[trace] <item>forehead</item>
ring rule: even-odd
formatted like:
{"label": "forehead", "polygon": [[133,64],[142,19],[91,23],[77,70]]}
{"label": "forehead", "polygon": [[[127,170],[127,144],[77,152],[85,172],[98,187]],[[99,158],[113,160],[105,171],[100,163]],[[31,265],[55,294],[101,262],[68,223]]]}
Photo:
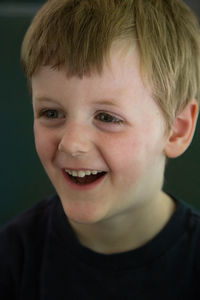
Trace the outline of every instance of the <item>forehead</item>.
{"label": "forehead", "polygon": [[164,127],[164,119],[160,109],[152,96],[150,91],[144,86],[140,71],[140,58],[138,49],[136,47],[131,49],[115,48],[111,49],[109,58],[105,61],[101,74],[94,72],[88,75],[82,77],[74,76],[69,78],[66,73],[66,70],[63,66],[60,70],[54,69],[48,66],[42,67],[37,71],[32,78],[33,104],[42,103],[39,100],[57,103],[57,104],[74,113],[82,111],[91,111],[93,108],[106,109],[107,105],[115,107],[113,111],[122,115],[131,123],[136,121],[148,123],[148,118],[154,118],[156,124],[158,121],[160,126]]}
{"label": "forehead", "polygon": [[67,93],[74,92],[83,89],[88,89],[92,92],[94,88],[96,94],[97,93],[111,92],[118,94],[122,90],[126,90],[132,86],[134,86],[135,90],[140,89],[145,90],[140,73],[140,65],[139,52],[137,47],[119,47],[119,45],[113,45],[109,53],[109,56],[105,58],[101,74],[94,70],[91,74],[86,74],[82,77],[76,76],[67,77],[67,72],[65,66],[63,66],[59,69],[54,69],[49,66],[40,67],[31,79],[32,88],[34,97],[39,93],[57,93],[65,88],[66,88]]}

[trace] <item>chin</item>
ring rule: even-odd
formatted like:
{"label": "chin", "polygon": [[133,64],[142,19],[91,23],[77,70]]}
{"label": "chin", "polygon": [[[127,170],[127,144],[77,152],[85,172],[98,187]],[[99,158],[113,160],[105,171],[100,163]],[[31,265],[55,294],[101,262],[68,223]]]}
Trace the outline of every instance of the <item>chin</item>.
{"label": "chin", "polygon": [[71,205],[68,203],[64,203],[61,199],[63,206],[63,208],[67,217],[71,222],[75,222],[75,223],[88,225],[97,223],[105,219],[106,218],[106,214],[105,209],[101,209],[98,205],[96,206],[92,203],[72,203]]}

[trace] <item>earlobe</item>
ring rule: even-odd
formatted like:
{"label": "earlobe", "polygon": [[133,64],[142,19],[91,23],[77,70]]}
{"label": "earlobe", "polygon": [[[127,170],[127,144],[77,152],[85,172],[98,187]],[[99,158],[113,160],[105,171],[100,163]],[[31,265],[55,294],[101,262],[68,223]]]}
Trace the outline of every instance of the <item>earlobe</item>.
{"label": "earlobe", "polygon": [[196,100],[191,100],[183,110],[182,112],[178,114],[174,122],[173,127],[168,137],[168,138],[164,151],[166,156],[170,158],[175,158],[179,156],[184,153],[189,146],[192,140],[195,130],[197,120],[198,116],[198,104]]}

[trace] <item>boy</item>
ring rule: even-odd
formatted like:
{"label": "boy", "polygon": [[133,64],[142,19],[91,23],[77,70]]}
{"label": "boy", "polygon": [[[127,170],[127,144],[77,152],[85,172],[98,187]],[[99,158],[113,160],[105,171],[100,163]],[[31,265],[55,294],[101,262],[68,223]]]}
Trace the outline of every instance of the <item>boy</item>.
{"label": "boy", "polygon": [[22,45],[22,64],[31,88],[33,102],[35,143],[38,155],[57,192],[56,196],[47,199],[28,211],[0,231],[0,299],[49,299],[200,299],[200,216],[185,204],[162,191],[163,177],[166,159],[177,157],[187,149],[191,142],[195,129],[198,112],[200,65],[200,42],[198,21],[183,2],[177,0],[49,0],[39,11],[28,30]]}

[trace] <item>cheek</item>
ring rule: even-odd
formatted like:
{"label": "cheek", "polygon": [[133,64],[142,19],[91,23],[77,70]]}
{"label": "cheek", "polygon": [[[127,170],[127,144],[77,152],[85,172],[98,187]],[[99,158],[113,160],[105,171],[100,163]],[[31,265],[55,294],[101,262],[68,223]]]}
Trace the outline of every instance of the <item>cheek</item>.
{"label": "cheek", "polygon": [[162,154],[162,149],[161,134],[159,130],[155,131],[150,130],[149,128],[131,131],[117,138],[109,139],[103,143],[107,150],[107,161],[112,171],[118,173],[118,174],[122,181],[126,178],[128,179],[138,178],[149,169],[153,167],[157,162],[160,158]]}
{"label": "cheek", "polygon": [[57,148],[56,138],[48,131],[44,129],[40,126],[38,124],[34,124],[34,129],[35,145],[37,153],[42,163],[45,165],[50,161],[52,161],[56,150]]}
{"label": "cheek", "polygon": [[110,136],[107,139],[103,138],[101,143],[102,147],[102,154],[106,161],[110,169],[114,172],[119,172],[125,169],[126,169],[127,172],[130,168],[130,164],[138,159],[138,154],[140,150],[142,147],[139,135],[134,134],[131,134],[123,132],[123,133],[118,135]]}

